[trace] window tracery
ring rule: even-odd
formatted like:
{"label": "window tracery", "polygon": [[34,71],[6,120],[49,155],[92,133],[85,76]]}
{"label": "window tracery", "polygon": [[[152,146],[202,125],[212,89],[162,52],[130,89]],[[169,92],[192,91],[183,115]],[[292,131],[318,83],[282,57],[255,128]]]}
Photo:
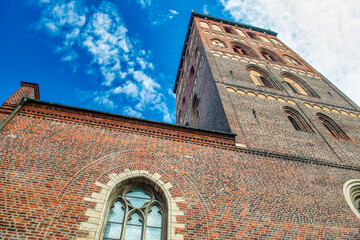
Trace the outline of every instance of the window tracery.
{"label": "window tracery", "polygon": [[128,239],[135,240],[135,239],[142,240],[158,240],[165,239],[165,233],[164,229],[166,217],[165,208],[163,202],[158,197],[156,192],[151,188],[145,185],[139,183],[124,186],[119,192],[117,196],[112,201],[108,215],[103,240],[115,240],[113,239],[122,240]]}

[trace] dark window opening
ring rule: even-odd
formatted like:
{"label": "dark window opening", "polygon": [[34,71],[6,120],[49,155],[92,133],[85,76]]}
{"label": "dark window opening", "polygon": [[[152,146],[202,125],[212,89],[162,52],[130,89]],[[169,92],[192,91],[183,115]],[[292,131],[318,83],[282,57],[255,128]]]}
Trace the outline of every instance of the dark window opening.
{"label": "dark window opening", "polygon": [[225,32],[232,34],[235,34],[234,30],[232,28],[228,27],[224,27]]}

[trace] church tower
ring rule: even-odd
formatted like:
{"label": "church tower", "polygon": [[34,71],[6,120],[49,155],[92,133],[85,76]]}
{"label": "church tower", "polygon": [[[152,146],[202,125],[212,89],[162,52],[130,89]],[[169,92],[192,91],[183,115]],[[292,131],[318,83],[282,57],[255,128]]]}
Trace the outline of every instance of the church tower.
{"label": "church tower", "polygon": [[177,124],[220,131],[237,133],[236,146],[240,148],[274,154],[289,155],[293,157],[312,158],[337,164],[342,163],[353,165],[358,165],[358,161],[360,133],[359,114],[360,108],[329,81],[275,36],[278,34],[272,31],[192,12],[174,90],[177,96]]}

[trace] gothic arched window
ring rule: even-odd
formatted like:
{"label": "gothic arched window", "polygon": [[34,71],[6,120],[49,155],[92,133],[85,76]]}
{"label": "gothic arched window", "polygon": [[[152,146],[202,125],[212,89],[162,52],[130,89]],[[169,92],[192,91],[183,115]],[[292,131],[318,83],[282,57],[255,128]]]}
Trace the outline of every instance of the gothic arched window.
{"label": "gothic arched window", "polygon": [[278,55],[268,50],[263,49],[262,51],[261,49],[261,55],[267,60],[277,62],[284,63]]}
{"label": "gothic arched window", "polygon": [[222,32],[221,28],[218,26],[213,24],[212,26],[213,30],[217,31]]}
{"label": "gothic arched window", "polygon": [[220,40],[216,39],[212,39],[211,41],[213,45],[218,46],[224,48],[226,47],[225,43]]}
{"label": "gothic arched window", "polygon": [[304,81],[297,77],[293,75],[286,73],[284,74],[282,74],[282,76],[285,82],[294,93],[311,96],[314,97],[319,98],[319,97],[315,92],[315,91],[310,88]]}
{"label": "gothic arched window", "polygon": [[257,35],[255,33],[251,32],[247,32],[247,33],[250,38],[258,40],[259,39]]}
{"label": "gothic arched window", "polygon": [[267,43],[271,43],[270,40],[269,40],[265,37],[263,36],[259,36],[259,37],[262,41]]}
{"label": "gothic arched window", "polygon": [[335,138],[343,140],[350,140],[350,139],[344,131],[329,117],[321,113],[318,113],[316,114],[318,118],[331,135]]}
{"label": "gothic arched window", "polygon": [[237,42],[232,42],[232,47],[234,52],[239,54],[242,55],[248,56],[257,57],[256,53],[248,46],[247,46],[244,44]]}
{"label": "gothic arched window", "polygon": [[152,188],[146,185],[139,183],[124,185],[112,200],[107,218],[107,222],[104,232],[103,240],[123,240],[128,239],[135,240],[161,240],[166,239],[166,231],[165,231],[167,212],[163,201],[157,192]]}
{"label": "gothic arched window", "polygon": [[200,27],[208,29],[210,29],[209,25],[208,24],[204,22],[200,22]]}
{"label": "gothic arched window", "polygon": [[284,59],[288,62],[294,65],[301,65],[298,61],[291,57],[286,55],[284,55]]}
{"label": "gothic arched window", "polygon": [[246,37],[246,36],[243,31],[242,31],[239,29],[235,29],[236,32],[242,37]]}
{"label": "gothic arched window", "polygon": [[234,52],[239,54],[244,55],[250,56],[250,54],[247,49],[246,49],[243,47],[238,45],[234,45],[233,48]]}
{"label": "gothic arched window", "polygon": [[284,107],[284,111],[287,116],[289,120],[292,124],[295,129],[295,130],[305,132],[313,132],[311,128],[299,112],[292,108],[288,107]]}
{"label": "gothic arched window", "polygon": [[235,34],[234,30],[230,27],[225,26],[224,29],[226,33]]}
{"label": "gothic arched window", "polygon": [[271,38],[270,37],[270,41],[274,44],[279,46],[283,46],[278,40]]}
{"label": "gothic arched window", "polygon": [[253,81],[255,85],[260,86],[281,90],[281,86],[280,88],[277,83],[273,81],[269,74],[264,71],[254,67],[253,67],[248,68],[248,69],[250,76]]}

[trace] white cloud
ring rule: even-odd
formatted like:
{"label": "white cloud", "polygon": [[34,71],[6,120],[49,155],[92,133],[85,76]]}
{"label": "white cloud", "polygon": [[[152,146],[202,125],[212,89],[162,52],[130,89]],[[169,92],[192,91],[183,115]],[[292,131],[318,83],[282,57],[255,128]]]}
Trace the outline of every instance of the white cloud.
{"label": "white cloud", "polygon": [[169,10],[170,14],[168,16],[169,19],[172,19],[174,16],[179,14],[176,10],[170,9]]}
{"label": "white cloud", "polygon": [[151,0],[137,0],[137,3],[141,5],[142,8],[145,8],[151,6]]}
{"label": "white cloud", "polygon": [[359,104],[360,102],[360,82],[357,74],[360,70],[360,35],[356,32],[360,27],[360,1],[354,0],[342,1],[344,0],[330,0],[326,1],[318,0],[303,0],[295,1],[273,0],[264,1],[258,0],[220,0],[225,9],[238,21],[265,28],[270,28],[279,33],[279,38],[283,41],[321,73],[347,94],[351,98]]}
{"label": "white cloud", "polygon": [[139,112],[135,110],[130,107],[125,107],[123,113],[124,111],[124,114],[131,116],[140,118],[141,116],[142,118],[142,113]]}
{"label": "white cloud", "polygon": [[138,97],[139,93],[139,91],[137,85],[129,81],[128,81],[122,86],[116,87],[113,91],[113,93],[117,94],[122,93],[124,93],[129,96],[134,98]]}
{"label": "white cloud", "polygon": [[[60,40],[61,44],[56,46],[55,51],[61,55],[61,61],[71,62],[75,71],[79,65],[76,61],[85,54],[91,58],[86,70],[89,75],[100,76],[101,81],[97,91],[92,95],[92,100],[97,104],[111,110],[118,109],[118,106],[123,105],[118,99],[126,99],[127,103],[136,106],[134,107],[126,106],[122,108],[122,113],[134,116],[141,117],[148,111],[160,114],[168,121],[173,120],[165,103],[164,106],[165,96],[161,91],[160,84],[156,82],[152,76],[153,64],[148,60],[152,52],[141,49],[139,40],[130,38],[125,24],[121,18],[115,5],[107,1],[103,1],[97,6],[85,7],[82,1],[71,1],[61,0],[56,2],[42,1],[39,5],[42,9],[42,15],[37,25],[38,29],[42,29],[48,32],[51,36]],[[151,6],[151,0],[137,1],[143,6]],[[179,13],[177,11],[170,9],[170,14],[175,15]],[[121,95],[126,96],[126,98],[120,98]]]}
{"label": "white cloud", "polygon": [[208,7],[206,4],[203,6],[203,14],[209,14]]}

